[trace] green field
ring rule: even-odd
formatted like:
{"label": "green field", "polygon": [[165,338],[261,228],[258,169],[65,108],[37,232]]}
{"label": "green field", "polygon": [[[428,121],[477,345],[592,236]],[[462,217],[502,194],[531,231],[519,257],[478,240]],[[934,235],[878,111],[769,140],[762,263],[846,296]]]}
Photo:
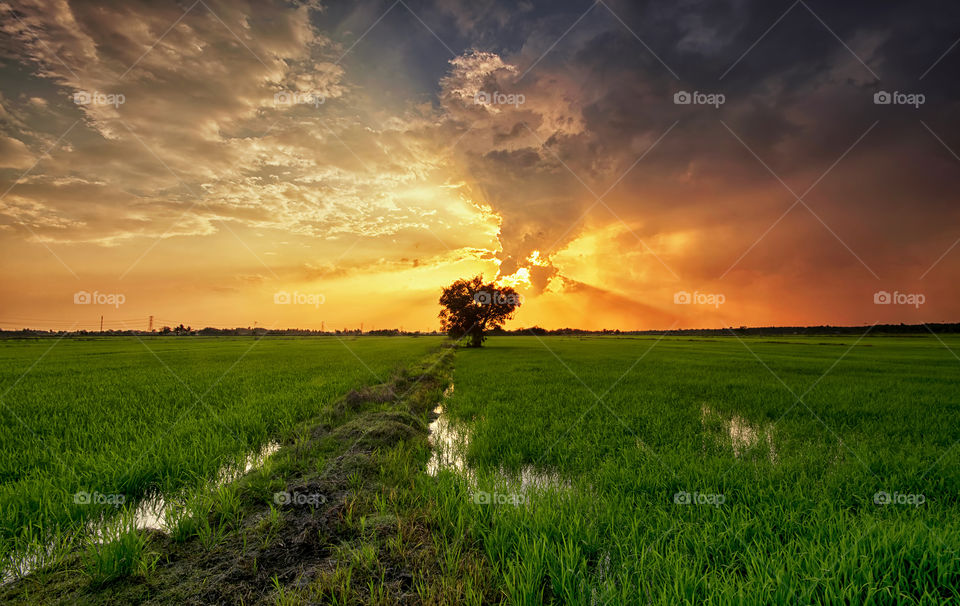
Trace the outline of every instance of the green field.
{"label": "green field", "polygon": [[[667,338],[579,339],[525,337],[490,339],[486,348],[459,352],[448,412],[470,429],[466,460],[478,471],[475,484],[452,472],[441,473],[441,513],[451,541],[462,535],[478,540],[511,603],[730,603],[940,602],[960,599],[960,471],[960,449],[951,448],[960,436],[960,362],[946,346],[960,351],[959,339],[896,338],[692,339]],[[521,490],[514,478],[525,465],[556,472],[568,483]],[[474,504],[474,491],[522,496],[524,506]],[[883,491],[902,504],[877,505]]]}
{"label": "green field", "polygon": [[[247,603],[506,603],[515,604],[940,603],[960,600],[960,373],[960,337],[691,338],[646,336],[571,337],[491,337],[482,349],[463,348],[438,359],[439,338],[284,339],[215,338],[1,341],[3,406],[0,410],[0,539],[8,553],[114,509],[74,504],[76,492],[122,493],[131,499],[183,489],[272,440],[288,443],[274,466],[209,504],[207,531],[221,525],[222,537],[180,532],[174,545],[156,543],[158,568],[128,585],[114,584],[109,595],[73,583],[69,568],[53,579],[93,602],[127,601],[146,585],[160,592],[172,579],[208,575],[213,557],[256,562],[279,539],[268,529],[288,524],[284,545],[298,544],[296,564],[322,570],[291,590],[295,577],[245,575]],[[455,435],[445,454],[464,457],[467,467],[431,468],[426,426],[437,403]],[[331,499],[324,511],[274,507],[271,494],[319,485]],[[44,582],[14,589],[23,601],[35,600]],[[190,559],[190,574],[175,567]]]}
{"label": "green field", "polygon": [[440,338],[214,338],[192,337],[188,339],[152,338],[50,339],[0,342],[0,444],[0,554],[33,541],[44,541],[58,528],[67,529],[117,509],[110,503],[75,503],[75,494],[123,495],[127,505],[146,495],[174,491],[215,473],[272,440],[282,439],[297,423],[312,416],[351,389],[387,380],[395,370],[436,347]]}

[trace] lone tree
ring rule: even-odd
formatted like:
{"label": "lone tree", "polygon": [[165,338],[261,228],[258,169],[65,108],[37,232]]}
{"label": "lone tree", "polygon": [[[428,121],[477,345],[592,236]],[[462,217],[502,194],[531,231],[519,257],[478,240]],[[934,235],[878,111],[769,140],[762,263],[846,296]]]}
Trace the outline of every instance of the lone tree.
{"label": "lone tree", "polygon": [[521,297],[512,287],[500,287],[492,283],[484,284],[482,274],[470,279],[460,279],[444,289],[439,301],[443,308],[439,315],[443,329],[453,338],[459,338],[469,335],[469,347],[480,347],[485,337],[484,332],[503,325],[507,319],[511,319],[515,310],[521,303]]}

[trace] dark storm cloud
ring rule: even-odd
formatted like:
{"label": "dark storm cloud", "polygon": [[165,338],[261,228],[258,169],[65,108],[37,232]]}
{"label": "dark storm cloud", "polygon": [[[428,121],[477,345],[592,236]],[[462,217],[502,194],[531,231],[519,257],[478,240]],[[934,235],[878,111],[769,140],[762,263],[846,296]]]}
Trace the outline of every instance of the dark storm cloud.
{"label": "dark storm cloud", "polygon": [[[597,3],[536,3],[508,25],[460,6],[465,32],[482,24],[505,35],[479,49],[495,51],[516,70],[498,83],[526,93],[528,107],[497,116],[491,143],[511,149],[484,153],[471,169],[489,178],[494,171],[550,172],[568,194],[554,198],[553,214],[571,222],[594,196],[575,182],[581,180],[597,194],[616,181],[675,121],[677,125],[604,201],[644,238],[666,230],[713,230],[728,240],[728,264],[747,248],[796,200],[779,179],[798,195],[817,184],[806,201],[817,216],[798,206],[812,228],[775,233],[787,250],[770,240],[778,258],[787,253],[811,275],[824,265],[883,275],[882,265],[898,265],[908,247],[917,264],[909,270],[918,276],[957,234],[957,161],[944,144],[960,150],[960,141],[951,136],[958,121],[958,82],[953,78],[960,53],[949,53],[937,62],[956,40],[960,7],[954,3],[700,2],[613,2]],[[525,243],[517,256],[548,243],[562,228],[543,229],[542,210],[531,208],[528,187],[516,182],[492,201],[513,241]],[[537,95],[568,103],[582,123],[571,132],[550,132],[539,120],[546,112],[529,104]],[[726,102],[718,108],[674,104],[676,91],[722,93]],[[874,94],[882,91],[924,95],[921,107],[875,104]],[[678,273],[707,278],[699,259],[691,264],[677,259]],[[542,137],[517,148],[526,123]],[[568,96],[557,84],[566,78],[578,84]],[[931,245],[918,255],[916,239],[925,235]],[[580,233],[576,228],[563,237],[568,241]],[[478,121],[464,120],[476,130]]]}

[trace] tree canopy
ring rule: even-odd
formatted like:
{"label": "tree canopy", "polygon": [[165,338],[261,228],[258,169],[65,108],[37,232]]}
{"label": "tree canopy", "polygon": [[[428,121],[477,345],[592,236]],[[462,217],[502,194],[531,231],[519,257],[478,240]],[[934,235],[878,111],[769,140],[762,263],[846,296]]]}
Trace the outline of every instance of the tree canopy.
{"label": "tree canopy", "polygon": [[485,332],[501,326],[512,317],[515,310],[522,302],[521,297],[513,288],[497,286],[494,282],[484,284],[482,274],[469,279],[459,279],[444,289],[438,303],[443,307],[439,315],[443,329],[453,338],[469,337],[468,346],[473,347],[480,347],[485,337]]}

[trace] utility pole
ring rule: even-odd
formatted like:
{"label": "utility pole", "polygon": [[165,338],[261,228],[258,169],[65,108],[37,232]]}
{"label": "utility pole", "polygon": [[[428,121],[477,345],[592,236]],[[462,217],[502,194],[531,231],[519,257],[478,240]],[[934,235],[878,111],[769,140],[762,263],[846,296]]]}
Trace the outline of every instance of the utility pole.
{"label": "utility pole", "polygon": [[149,323],[148,332],[152,332],[153,330],[154,315],[150,315],[149,318]]}
{"label": "utility pole", "polygon": [[321,332],[325,332],[325,323],[323,320],[321,323]]}
{"label": "utility pole", "polygon": [[103,315],[101,315],[100,318],[100,331],[102,334],[103,330]]}

